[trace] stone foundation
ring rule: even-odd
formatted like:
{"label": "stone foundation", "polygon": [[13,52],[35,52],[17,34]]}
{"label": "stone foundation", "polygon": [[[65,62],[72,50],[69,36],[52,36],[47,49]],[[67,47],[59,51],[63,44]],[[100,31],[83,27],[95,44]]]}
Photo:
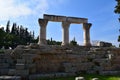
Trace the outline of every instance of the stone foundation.
{"label": "stone foundation", "polygon": [[[32,75],[35,77],[41,77],[43,73],[44,74],[45,74],[52,77],[53,76],[71,75],[75,74],[86,73],[97,73],[103,75],[113,75],[120,74],[120,60],[119,62],[120,56],[120,49],[118,48],[100,48],[92,47],[74,46],[40,46],[36,48],[35,47],[33,48],[30,46],[19,46],[10,53],[6,53],[0,54],[0,75],[5,75],[16,76],[27,77],[31,75]],[[37,75],[38,74],[40,75]]]}

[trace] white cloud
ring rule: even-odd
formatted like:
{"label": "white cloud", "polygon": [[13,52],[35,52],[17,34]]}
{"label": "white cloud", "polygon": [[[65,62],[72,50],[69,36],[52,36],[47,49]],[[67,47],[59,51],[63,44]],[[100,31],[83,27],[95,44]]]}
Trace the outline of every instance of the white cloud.
{"label": "white cloud", "polygon": [[63,3],[63,0],[51,0],[53,1],[49,0],[0,0],[0,19],[3,20],[7,20],[11,18],[18,18],[22,16],[23,17],[29,16],[30,15],[34,15],[40,17],[42,17],[43,14],[46,13],[47,10],[51,8],[52,5],[52,7],[54,6],[58,6],[58,5]]}
{"label": "white cloud", "polygon": [[27,6],[27,5],[23,3],[24,4],[16,4],[15,0],[0,0],[0,19],[2,20],[6,20],[7,19],[8,20],[10,18],[16,18],[17,16],[17,18],[21,16],[25,16],[31,14],[32,12],[30,8],[28,7]]}
{"label": "white cloud", "polygon": [[[32,0],[34,4],[32,7],[33,9],[33,13],[34,15],[38,15],[39,17],[43,17],[42,16],[49,8],[48,0],[33,0],[35,1]],[[30,2],[29,4],[31,4]]]}

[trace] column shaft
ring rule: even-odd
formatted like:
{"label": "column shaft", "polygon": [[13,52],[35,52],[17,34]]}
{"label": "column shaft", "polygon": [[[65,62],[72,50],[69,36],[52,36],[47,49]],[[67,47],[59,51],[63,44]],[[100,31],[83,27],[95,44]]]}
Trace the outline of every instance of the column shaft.
{"label": "column shaft", "polygon": [[47,44],[46,39],[46,27],[48,22],[49,21],[44,19],[40,19],[38,20],[40,27],[40,29],[39,40],[38,44],[41,45],[46,45]]}
{"label": "column shaft", "polygon": [[69,29],[70,23],[68,22],[62,22],[62,30],[63,30],[62,34],[63,38],[62,45],[68,45],[69,43]]}
{"label": "column shaft", "polygon": [[90,23],[83,23],[83,28],[84,32],[83,36],[84,34],[84,46],[91,46],[90,39],[90,28],[92,24]]}

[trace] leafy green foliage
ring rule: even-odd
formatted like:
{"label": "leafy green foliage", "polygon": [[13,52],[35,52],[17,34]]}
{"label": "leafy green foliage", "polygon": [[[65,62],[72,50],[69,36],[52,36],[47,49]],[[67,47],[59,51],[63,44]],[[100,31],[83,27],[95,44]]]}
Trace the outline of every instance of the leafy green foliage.
{"label": "leafy green foliage", "polygon": [[[120,15],[120,5],[120,0],[116,0],[117,4],[115,7],[114,13],[115,11],[115,13]],[[118,42],[120,42],[120,34],[118,37]],[[119,18],[118,19],[120,23],[120,17],[119,15]],[[120,43],[119,46],[120,48]],[[120,30],[119,31],[120,33]]]}
{"label": "leafy green foliage", "polygon": [[50,41],[48,38],[47,43],[49,45],[61,45],[62,42],[58,41],[52,40],[52,37]]}
{"label": "leafy green foliage", "polygon": [[77,43],[75,39],[75,36],[71,42],[70,40],[70,45],[77,45]]}
{"label": "leafy green foliage", "polygon": [[120,14],[120,0],[116,0],[117,4],[115,7],[115,8],[114,12],[118,14]]}
{"label": "leafy green foliage", "polygon": [[3,29],[5,28],[0,28],[0,47],[1,49],[4,45],[5,49],[8,49],[9,47],[14,48],[18,45],[25,45],[36,41],[36,39],[34,39],[34,31],[32,35],[31,31],[30,33],[27,28],[24,28],[21,24],[20,28],[16,23],[13,23],[11,30],[10,32],[10,21],[8,21],[6,26],[6,30]]}
{"label": "leafy green foliage", "polygon": [[[61,45],[63,43],[60,41],[56,41],[51,38],[50,41],[48,38],[47,43],[49,45]],[[77,43],[75,39],[75,37],[71,42],[70,40],[70,45],[77,45]]]}

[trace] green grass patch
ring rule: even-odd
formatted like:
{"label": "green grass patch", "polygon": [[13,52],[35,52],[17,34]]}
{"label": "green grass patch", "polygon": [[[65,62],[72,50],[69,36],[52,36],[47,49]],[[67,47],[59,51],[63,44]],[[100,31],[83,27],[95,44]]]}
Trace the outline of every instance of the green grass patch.
{"label": "green grass patch", "polygon": [[[92,78],[99,78],[99,80],[120,80],[120,76],[106,76],[94,74],[81,74],[83,75],[79,75],[76,77],[80,76],[85,78],[85,80],[92,80]],[[53,78],[41,78],[37,80],[75,80],[75,76],[70,76],[72,77],[67,77]]]}
{"label": "green grass patch", "polygon": [[85,74],[86,75],[79,75],[85,77],[86,80],[91,80],[93,78],[99,78],[101,80],[120,80],[120,76],[107,76],[94,74],[87,74],[89,75]]}

